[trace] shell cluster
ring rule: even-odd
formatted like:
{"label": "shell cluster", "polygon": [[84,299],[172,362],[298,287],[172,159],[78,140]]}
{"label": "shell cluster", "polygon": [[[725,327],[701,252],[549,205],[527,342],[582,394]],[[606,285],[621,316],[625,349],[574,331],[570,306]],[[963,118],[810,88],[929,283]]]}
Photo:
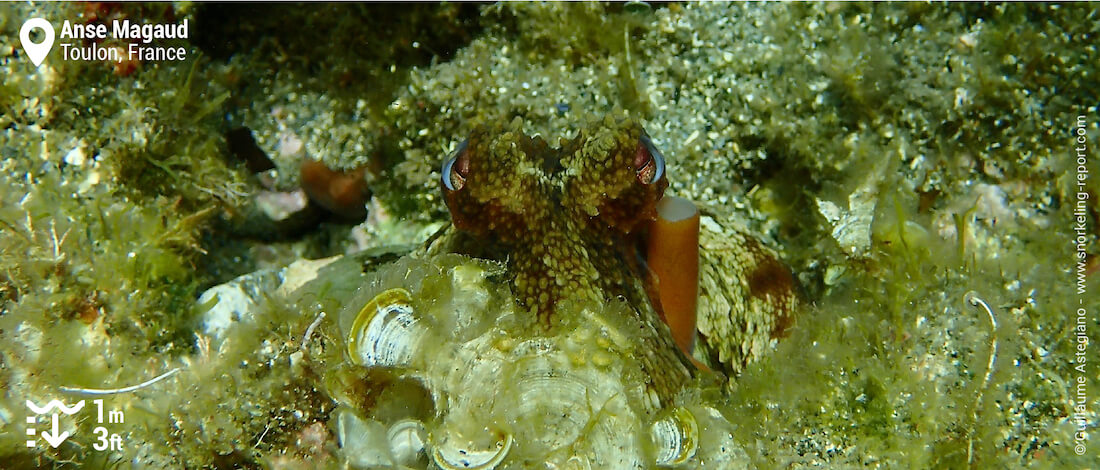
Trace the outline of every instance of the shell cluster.
{"label": "shell cluster", "polygon": [[370,274],[338,317],[341,358],[331,358],[342,365],[329,370],[330,394],[343,403],[334,423],[348,462],[357,467],[399,465],[414,468],[476,469],[513,468],[649,468],[656,466],[694,468],[735,468],[745,464],[744,453],[729,437],[730,424],[715,410],[689,392],[674,405],[662,407],[647,386],[642,364],[632,355],[642,345],[636,337],[637,320],[622,310],[632,308],[623,301],[569,303],[570,320],[548,331],[518,308],[501,275],[502,265],[457,254],[407,256]]}

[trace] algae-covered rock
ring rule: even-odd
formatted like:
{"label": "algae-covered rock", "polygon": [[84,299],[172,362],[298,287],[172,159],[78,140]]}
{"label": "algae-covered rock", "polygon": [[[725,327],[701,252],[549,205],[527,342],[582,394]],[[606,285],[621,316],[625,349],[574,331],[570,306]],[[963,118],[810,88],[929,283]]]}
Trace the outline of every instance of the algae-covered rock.
{"label": "algae-covered rock", "polygon": [[[705,388],[681,391],[675,407],[662,412],[648,376],[662,371],[648,371],[636,352],[646,346],[628,306],[620,302],[571,302],[561,308],[564,326],[548,332],[520,310],[503,280],[501,265],[454,254],[413,254],[369,272],[335,318],[320,329],[334,341],[326,346],[322,372],[329,393],[345,406],[335,426],[348,460],[363,465],[396,463],[401,450],[393,439],[380,438],[411,421],[423,428],[423,444],[404,465],[429,462],[441,468],[526,466],[546,462],[556,465],[584,465],[619,468],[648,468],[655,464],[689,464],[695,468],[734,468],[746,465],[744,454],[736,445],[699,438],[701,424],[712,430],[731,426],[714,408],[718,403],[702,398]],[[294,295],[309,297],[330,280],[319,276]],[[409,402],[409,388],[422,389],[428,400]],[[366,426],[376,431],[356,431]]]}

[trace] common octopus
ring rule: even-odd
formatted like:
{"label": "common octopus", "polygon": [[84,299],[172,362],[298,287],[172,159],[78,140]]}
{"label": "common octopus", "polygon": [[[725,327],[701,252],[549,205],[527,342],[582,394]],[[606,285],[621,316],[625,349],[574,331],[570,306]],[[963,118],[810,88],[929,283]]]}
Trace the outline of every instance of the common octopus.
{"label": "common octopus", "polygon": [[[746,233],[691,210],[695,230],[667,232],[667,180],[663,157],[641,125],[625,116],[609,116],[553,148],[540,138],[523,135],[519,122],[475,129],[441,166],[441,186],[454,223],[416,250],[399,258],[363,264],[358,286],[337,317],[343,353],[330,356],[325,389],[343,405],[334,423],[346,454],[360,466],[385,465],[438,468],[643,468],[690,465],[694,468],[740,468],[747,462],[710,390],[721,386],[721,372],[733,376],[785,332],[799,303],[793,278],[775,254]],[[697,347],[677,341],[665,321],[672,317],[668,293],[678,288],[693,311],[698,291],[699,316],[687,323]],[[329,281],[317,281],[305,290],[325,295]],[[667,250],[666,243],[689,250]],[[688,282],[669,282],[682,274]]]}
{"label": "common octopus", "polygon": [[[640,124],[626,116],[608,116],[580,131],[573,139],[562,138],[557,148],[551,148],[541,137],[524,135],[518,118],[508,126],[476,128],[444,163],[441,173],[441,188],[455,227],[476,239],[464,252],[478,257],[506,258],[517,302],[549,329],[566,301],[601,302],[615,298],[627,300],[646,331],[641,335],[648,346],[638,352],[663,403],[696,373],[697,366],[711,367],[732,375],[763,351],[765,345],[784,335],[800,302],[797,283],[775,253],[744,231],[711,223],[703,233],[703,289],[698,323],[700,344],[695,363],[676,349],[658,299],[659,282],[647,267],[644,245],[658,216],[656,207],[668,186],[664,158]],[[687,260],[672,260],[672,264],[692,264]]]}

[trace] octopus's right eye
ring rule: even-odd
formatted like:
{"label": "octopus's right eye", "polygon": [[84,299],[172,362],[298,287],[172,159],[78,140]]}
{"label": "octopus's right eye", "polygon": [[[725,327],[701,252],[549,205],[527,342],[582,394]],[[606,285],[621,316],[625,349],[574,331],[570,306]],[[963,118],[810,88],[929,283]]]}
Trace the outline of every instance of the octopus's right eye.
{"label": "octopus's right eye", "polygon": [[648,185],[656,183],[664,176],[665,166],[665,160],[648,135],[642,134],[639,147],[634,160],[634,164],[638,181],[644,185]]}
{"label": "octopus's right eye", "polygon": [[456,191],[461,190],[464,186],[469,167],[469,158],[466,152],[468,141],[464,141],[457,146],[451,157],[444,161],[441,171],[441,177],[443,186],[450,191]]}

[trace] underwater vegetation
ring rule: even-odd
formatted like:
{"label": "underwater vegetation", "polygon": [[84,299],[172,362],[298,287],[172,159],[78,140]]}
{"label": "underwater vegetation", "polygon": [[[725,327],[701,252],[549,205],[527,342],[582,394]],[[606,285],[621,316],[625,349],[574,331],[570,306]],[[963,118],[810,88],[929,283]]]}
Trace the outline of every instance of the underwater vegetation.
{"label": "underwater vegetation", "polygon": [[[4,468],[367,468],[380,465],[432,468],[496,467],[693,468],[1094,468],[1100,466],[1095,440],[1077,454],[1075,433],[1097,430],[1100,384],[1092,342],[1080,371],[1074,330],[1100,331],[1096,290],[1098,218],[1096,187],[1099,11],[1091,4],[630,4],[577,3],[425,4],[410,8],[369,5],[283,5],[269,9],[203,4],[0,4],[0,448]],[[21,23],[34,16],[81,21],[192,22],[186,61],[117,64],[49,59],[35,68],[18,44]],[[698,223],[697,295],[678,295],[696,302],[698,336],[684,340],[658,320],[667,305],[635,255],[667,271],[636,235],[673,218],[654,203],[674,197],[694,203],[683,217]],[[110,429],[125,445],[98,452],[93,418],[60,420],[70,437],[57,447],[26,447],[26,401],[98,399],[126,415]],[[1080,233],[1087,296],[1076,293],[1073,242]],[[532,248],[541,244],[571,268],[550,272]],[[1084,138],[1088,179],[1078,187],[1076,136]],[[608,175],[587,165],[605,156],[620,162]],[[801,301],[797,315],[775,314]],[[577,184],[587,178],[623,186]]]}

